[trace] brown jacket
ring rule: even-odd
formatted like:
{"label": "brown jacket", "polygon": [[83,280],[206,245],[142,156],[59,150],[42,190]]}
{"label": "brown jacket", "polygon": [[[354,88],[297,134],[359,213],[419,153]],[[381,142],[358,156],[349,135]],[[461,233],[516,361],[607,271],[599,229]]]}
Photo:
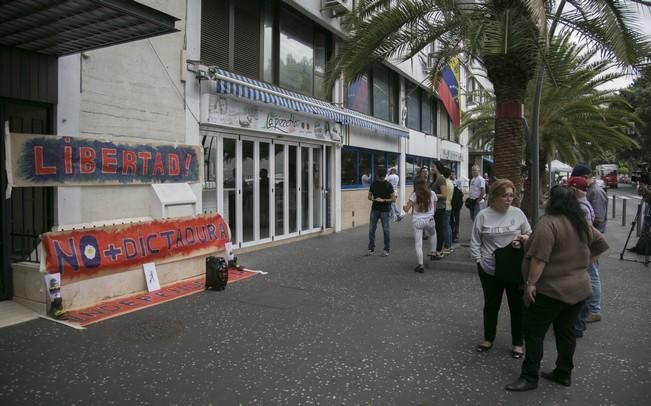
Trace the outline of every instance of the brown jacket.
{"label": "brown jacket", "polygon": [[540,219],[526,245],[525,261],[523,261],[523,274],[525,281],[528,277],[530,258],[534,257],[546,263],[545,267],[536,285],[537,292],[568,304],[575,304],[589,297],[592,293],[591,282],[587,270],[592,257],[596,257],[606,251],[609,246],[603,235],[593,226],[589,226],[589,239],[587,243],[580,241],[578,233],[566,217],[545,215]]}

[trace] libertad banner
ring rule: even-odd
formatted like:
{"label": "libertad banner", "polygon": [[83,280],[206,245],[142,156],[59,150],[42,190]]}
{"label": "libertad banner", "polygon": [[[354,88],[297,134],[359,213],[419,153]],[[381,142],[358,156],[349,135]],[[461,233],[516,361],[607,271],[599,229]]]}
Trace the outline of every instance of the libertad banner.
{"label": "libertad banner", "polygon": [[44,233],[41,237],[45,254],[45,268],[48,273],[61,273],[64,282],[98,276],[108,273],[123,271],[148,262],[166,262],[181,257],[195,257],[224,249],[224,245],[230,241],[230,230],[219,213],[199,216],[159,220],[141,223],[110,226],[78,230]]}
{"label": "libertad banner", "polygon": [[13,133],[7,131],[6,148],[6,157],[9,185],[15,187],[46,186],[70,186],[191,182],[202,182],[203,153],[200,146],[127,142],[74,137]]}

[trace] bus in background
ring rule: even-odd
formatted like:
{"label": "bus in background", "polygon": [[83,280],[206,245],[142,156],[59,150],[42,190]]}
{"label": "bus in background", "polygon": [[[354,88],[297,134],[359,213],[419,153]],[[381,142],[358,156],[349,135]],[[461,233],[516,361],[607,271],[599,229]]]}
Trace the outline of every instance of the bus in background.
{"label": "bus in background", "polygon": [[618,184],[618,164],[603,164],[596,166],[596,174],[599,179],[603,180],[606,187],[613,188],[617,188]]}

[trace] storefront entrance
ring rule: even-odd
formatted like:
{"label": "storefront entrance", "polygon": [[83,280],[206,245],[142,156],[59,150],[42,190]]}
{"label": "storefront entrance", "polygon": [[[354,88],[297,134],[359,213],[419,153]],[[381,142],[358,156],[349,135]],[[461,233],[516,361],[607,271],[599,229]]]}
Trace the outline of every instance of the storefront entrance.
{"label": "storefront entrance", "polygon": [[212,142],[206,153],[208,162],[207,179],[214,172],[215,188],[208,182],[203,194],[204,211],[216,210],[223,215],[230,227],[233,243],[240,247],[296,236],[321,230],[326,223],[326,146],[317,144],[279,141],[262,138],[225,134],[211,135]]}
{"label": "storefront entrance", "polygon": [[[11,262],[18,261],[30,261],[37,262],[39,258],[36,250],[39,240],[39,235],[50,230],[53,224],[53,188],[41,187],[14,188],[10,199],[5,199],[4,194],[6,190],[6,174],[4,144],[3,140],[0,149],[0,153],[2,204],[0,204],[2,221],[0,239],[1,266],[0,273],[0,299],[10,299],[13,293]],[[41,134],[51,133],[51,106],[42,103],[28,102],[0,98],[0,122],[2,126],[0,133],[4,141],[4,123],[8,120],[10,132]]]}

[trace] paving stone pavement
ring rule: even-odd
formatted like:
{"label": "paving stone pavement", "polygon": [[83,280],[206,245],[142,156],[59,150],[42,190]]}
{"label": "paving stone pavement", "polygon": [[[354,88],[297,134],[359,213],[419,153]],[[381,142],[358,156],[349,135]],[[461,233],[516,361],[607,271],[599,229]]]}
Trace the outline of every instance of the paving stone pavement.
{"label": "paving stone pavement", "polygon": [[[651,326],[649,312],[651,297],[651,267],[618,258],[631,225],[622,227],[620,216],[608,222],[609,252],[600,259],[603,290],[603,321],[590,324],[585,337],[578,341],[572,387],[566,388],[541,380],[538,390],[525,393],[508,393],[502,387],[518,376],[521,361],[511,359],[507,305],[503,304],[495,348],[481,355],[473,349],[482,337],[482,293],[474,265],[468,259],[468,248],[462,244],[445,260],[426,263],[425,274],[412,272],[416,264],[409,218],[392,225],[392,247],[390,257],[366,256],[367,228],[363,227],[243,254],[239,259],[245,266],[270,272],[229,286],[222,292],[207,291],[90,326],[82,332],[41,319],[0,329],[0,404],[49,405],[93,404],[166,405],[449,405],[465,404],[516,405],[639,405],[651,403]],[[555,351],[552,332],[547,333],[543,371],[554,367]],[[467,210],[463,209],[461,240],[467,240],[470,228]],[[377,232],[378,252],[382,247],[380,226]]]}

